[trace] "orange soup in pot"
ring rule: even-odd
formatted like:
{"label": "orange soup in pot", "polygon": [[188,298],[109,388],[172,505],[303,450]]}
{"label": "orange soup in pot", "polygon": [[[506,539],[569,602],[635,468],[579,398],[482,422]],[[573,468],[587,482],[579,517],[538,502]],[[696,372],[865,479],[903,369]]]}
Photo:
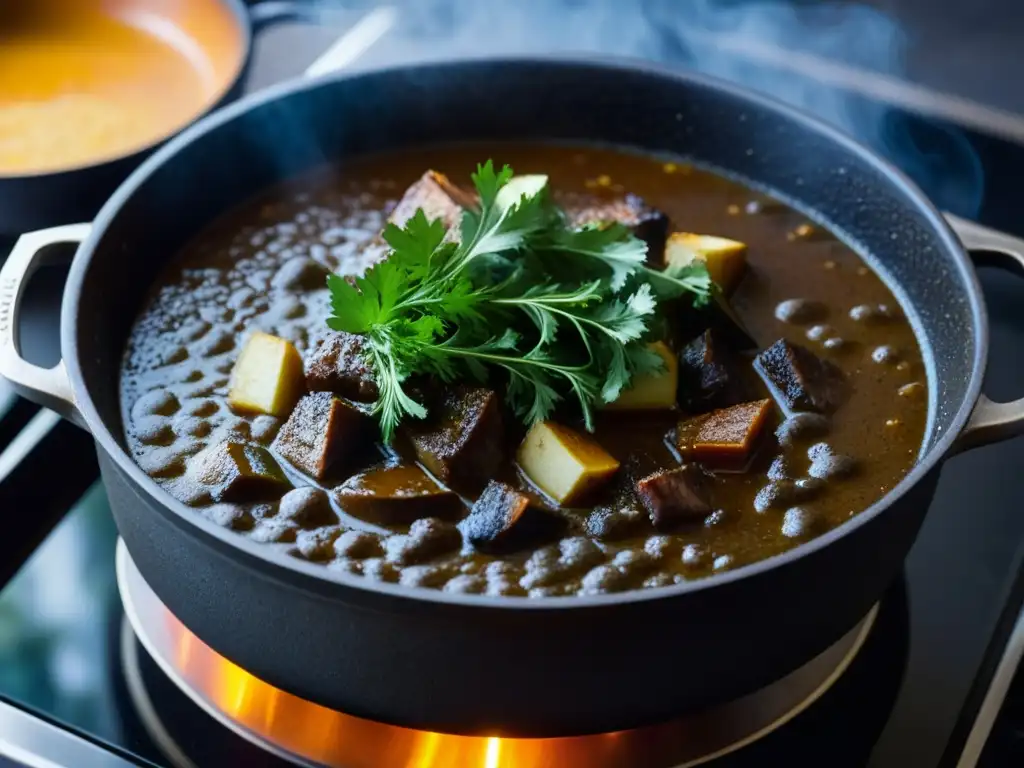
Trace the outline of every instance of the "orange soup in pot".
{"label": "orange soup in pot", "polygon": [[0,176],[55,171],[100,162],[136,151],[171,134],[213,104],[227,88],[241,66],[244,44],[238,21],[221,2],[166,3],[155,0],[35,0],[0,4]]}

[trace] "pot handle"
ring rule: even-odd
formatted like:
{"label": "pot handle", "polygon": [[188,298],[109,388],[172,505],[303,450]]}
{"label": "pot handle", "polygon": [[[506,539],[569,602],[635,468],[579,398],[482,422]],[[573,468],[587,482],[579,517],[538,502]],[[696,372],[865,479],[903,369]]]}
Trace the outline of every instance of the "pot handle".
{"label": "pot handle", "polygon": [[84,428],[85,423],[76,405],[73,390],[62,360],[53,367],[48,369],[30,363],[21,356],[18,343],[19,313],[24,291],[29,279],[40,266],[54,261],[52,245],[79,244],[88,236],[92,224],[76,224],[56,227],[21,235],[0,271],[0,375],[9,381],[18,394],[53,411]]}
{"label": "pot handle", "polygon": [[[361,17],[304,71],[303,76],[314,77],[341,70],[352,63],[361,56],[392,28],[398,17],[397,9],[390,5],[381,5],[371,10]],[[298,21],[322,23],[331,21],[331,8],[305,0],[249,0],[248,5],[249,18],[255,35],[281,22]]]}
{"label": "pot handle", "polygon": [[[1024,277],[1024,240],[945,213],[946,219],[975,264],[981,266],[994,266]],[[967,425],[955,443],[954,450],[962,450],[1015,437],[1024,433],[1024,398],[1005,403],[995,402],[983,394],[979,398]]]}
{"label": "pot handle", "polygon": [[247,0],[248,9],[250,22],[254,33],[258,33],[270,26],[280,23],[295,21],[317,22],[321,15],[315,3],[305,0]]}

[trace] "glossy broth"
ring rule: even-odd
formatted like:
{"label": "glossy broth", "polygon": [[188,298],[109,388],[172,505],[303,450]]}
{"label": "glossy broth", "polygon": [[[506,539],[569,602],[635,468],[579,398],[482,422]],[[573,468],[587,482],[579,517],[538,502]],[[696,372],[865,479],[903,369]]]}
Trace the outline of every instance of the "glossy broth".
{"label": "glossy broth", "polygon": [[[927,417],[926,372],[914,333],[887,286],[850,248],[787,207],[728,180],[680,164],[614,151],[529,145],[421,149],[354,161],[339,169],[311,174],[265,193],[222,217],[190,244],[162,278],[136,323],[124,361],[122,392],[128,443],[141,466],[175,495],[243,535],[284,548],[296,556],[367,577],[459,591],[535,596],[654,587],[695,578],[772,556],[844,522],[887,493],[915,464]],[[297,258],[308,258],[337,273],[360,273],[394,202],[429,166],[461,181],[486,156],[512,164],[518,173],[548,173],[556,195],[587,196],[603,187],[635,193],[670,217],[673,228],[728,237],[748,244],[748,269],[731,301],[762,350],[780,337],[802,345],[843,369],[853,394],[836,413],[826,441],[835,453],[857,459],[857,477],[832,483],[805,505],[817,522],[813,530],[795,530],[782,509],[756,510],[755,496],[769,482],[768,469],[783,453],[772,438],[743,473],[721,473],[712,492],[716,513],[665,532],[643,525],[624,536],[605,536],[596,529],[591,509],[562,510],[568,528],[560,538],[536,549],[489,556],[458,545],[446,524],[421,532],[370,525],[335,507],[331,519],[299,524],[275,504],[213,505],[185,477],[190,456],[225,438],[269,445],[280,423],[270,417],[237,415],[226,404],[228,377],[243,340],[256,328],[289,339],[304,353],[326,332],[327,290],[283,290],[277,278]],[[606,413],[599,416],[595,439],[625,465],[646,472],[678,464],[663,439],[680,417],[679,413]],[[785,322],[776,317],[781,302],[804,298],[825,304],[828,316],[814,324]],[[789,457],[796,476],[808,472],[807,450],[818,438],[799,441]],[[417,541],[436,542],[448,542],[431,557],[415,555]],[[323,483],[329,489],[344,481],[344,474]],[[510,453],[523,432],[512,429]]]}

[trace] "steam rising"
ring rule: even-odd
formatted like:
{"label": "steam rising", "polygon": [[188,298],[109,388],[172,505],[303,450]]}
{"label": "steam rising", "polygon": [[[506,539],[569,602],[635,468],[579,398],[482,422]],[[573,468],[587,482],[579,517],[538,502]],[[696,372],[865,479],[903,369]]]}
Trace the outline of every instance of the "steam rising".
{"label": "steam rising", "polygon": [[[397,0],[399,23],[357,63],[360,68],[467,56],[569,52],[591,52],[650,59],[687,66],[749,87],[814,113],[895,161],[940,205],[969,216],[979,212],[983,187],[982,169],[968,139],[956,128],[908,115],[901,109],[899,93],[911,87],[900,80],[907,37],[892,18],[868,6],[845,3],[792,4],[767,0]],[[317,0],[323,8],[353,5],[335,0]]]}

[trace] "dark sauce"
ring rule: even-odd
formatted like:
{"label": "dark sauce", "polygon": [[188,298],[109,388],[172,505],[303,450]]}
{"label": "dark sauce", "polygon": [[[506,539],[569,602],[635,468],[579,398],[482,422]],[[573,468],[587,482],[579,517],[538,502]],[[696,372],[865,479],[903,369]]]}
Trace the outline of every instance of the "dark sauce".
{"label": "dark sauce", "polygon": [[[789,208],[723,178],[676,163],[605,150],[526,145],[426,149],[368,158],[308,175],[271,190],[222,217],[193,241],[162,276],[134,327],[123,362],[122,397],[128,443],[139,465],[176,497],[238,532],[339,570],[404,584],[501,595],[556,595],[663,586],[770,557],[840,524],[881,498],[911,469],[919,453],[927,414],[926,374],[917,340],[891,292],[854,251]],[[425,520],[389,528],[364,523],[308,493],[291,496],[285,503],[215,504],[185,476],[190,457],[224,439],[269,446],[280,425],[273,417],[236,415],[227,405],[228,377],[246,335],[256,329],[287,338],[304,354],[327,331],[328,292],[303,278],[300,259],[307,258],[336,273],[358,274],[379,247],[375,240],[397,198],[428,167],[461,181],[488,156],[523,173],[547,173],[557,194],[587,196],[607,189],[633,192],[670,217],[672,228],[727,237],[748,244],[748,270],[730,301],[762,350],[781,337],[802,345],[843,369],[853,394],[833,416],[827,435],[787,436],[784,447],[771,435],[743,472],[721,473],[712,492],[714,513],[666,532],[655,530],[644,516],[616,515],[616,482],[587,508],[560,511],[565,521],[557,537],[534,548],[498,555],[477,553],[461,541],[453,521]],[[679,464],[664,436],[678,421],[679,413],[601,413],[594,438],[632,471],[651,471]],[[774,476],[806,480],[814,462],[807,449],[824,439],[831,454],[857,462],[855,476],[818,482],[816,491],[764,509],[765,488]],[[792,299],[815,302],[803,315]],[[341,475],[324,482],[328,489],[346,479]],[[290,473],[296,484],[312,484],[309,479]],[[506,478],[516,478],[510,455]],[[382,458],[367,455],[364,467]]]}

